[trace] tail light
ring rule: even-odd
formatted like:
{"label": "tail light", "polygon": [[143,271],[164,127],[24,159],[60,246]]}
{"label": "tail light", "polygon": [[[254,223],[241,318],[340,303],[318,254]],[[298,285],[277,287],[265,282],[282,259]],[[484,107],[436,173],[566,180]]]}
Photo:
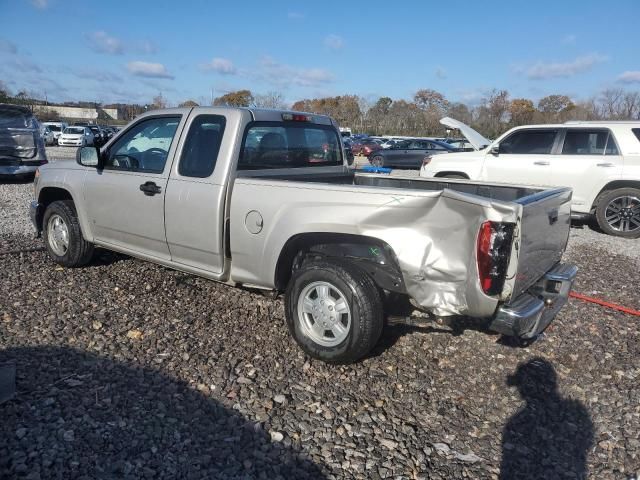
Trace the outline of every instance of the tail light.
{"label": "tail light", "polygon": [[311,122],[313,122],[313,117],[310,115],[299,114],[283,113],[281,118],[285,121]]}
{"label": "tail light", "polygon": [[508,265],[510,256],[513,237],[514,224],[494,222],[487,221],[482,224],[479,231],[477,243],[477,262],[479,279],[481,287],[484,293],[488,295],[496,295],[500,293],[504,285]]}
{"label": "tail light", "polygon": [[432,155],[427,155],[423,158],[422,165],[423,167],[429,164],[431,161],[433,157]]}

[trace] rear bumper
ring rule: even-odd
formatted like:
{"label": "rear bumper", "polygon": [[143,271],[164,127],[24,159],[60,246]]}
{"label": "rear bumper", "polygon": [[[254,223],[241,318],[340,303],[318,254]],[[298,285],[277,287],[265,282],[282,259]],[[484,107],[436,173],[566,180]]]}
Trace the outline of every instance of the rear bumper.
{"label": "rear bumper", "polygon": [[28,175],[35,173],[39,166],[35,165],[6,165],[4,166],[0,166],[0,176]]}
{"label": "rear bumper", "polygon": [[500,306],[495,316],[489,325],[490,329],[502,334],[527,339],[533,338],[544,331],[562,307],[566,303],[578,270],[574,264],[563,264],[559,263],[545,274],[538,282],[510,303]]}

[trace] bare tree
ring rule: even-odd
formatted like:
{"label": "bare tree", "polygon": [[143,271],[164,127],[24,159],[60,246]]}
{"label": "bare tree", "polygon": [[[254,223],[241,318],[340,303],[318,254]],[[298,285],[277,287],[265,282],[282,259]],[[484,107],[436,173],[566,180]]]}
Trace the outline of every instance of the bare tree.
{"label": "bare tree", "polygon": [[271,91],[264,94],[260,94],[255,96],[254,102],[256,107],[264,108],[277,109],[282,109],[286,108],[286,104],[283,95],[279,92]]}

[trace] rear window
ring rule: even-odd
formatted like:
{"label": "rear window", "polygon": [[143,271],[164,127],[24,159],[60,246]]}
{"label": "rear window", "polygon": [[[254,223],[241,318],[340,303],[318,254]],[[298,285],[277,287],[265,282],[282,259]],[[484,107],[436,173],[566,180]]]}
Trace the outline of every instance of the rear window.
{"label": "rear window", "polygon": [[318,166],[334,166],[343,164],[339,138],[336,130],[329,126],[304,123],[262,122],[255,122],[249,126],[246,132],[241,155],[238,166],[238,170],[259,169],[290,168]]}
{"label": "rear window", "polygon": [[568,129],[566,133],[562,150],[562,154],[567,155],[618,155],[618,151],[614,139],[608,130],[571,129]]}
{"label": "rear window", "polygon": [[33,128],[33,118],[22,113],[18,111],[10,110],[0,110],[0,128]]}

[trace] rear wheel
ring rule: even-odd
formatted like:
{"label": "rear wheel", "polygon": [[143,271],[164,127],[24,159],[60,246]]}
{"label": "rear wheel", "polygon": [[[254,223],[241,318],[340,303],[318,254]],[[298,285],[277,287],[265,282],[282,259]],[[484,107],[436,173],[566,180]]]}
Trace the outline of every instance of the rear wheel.
{"label": "rear wheel", "polygon": [[46,248],[51,258],[57,263],[66,267],[78,267],[86,265],[91,259],[93,255],[94,246],[83,238],[74,204],[69,200],[53,201],[46,209],[43,220],[43,236]]}
{"label": "rear wheel", "polygon": [[598,201],[596,209],[596,218],[598,225],[602,231],[608,234],[628,238],[640,238],[640,189],[632,188],[621,188],[604,193]]}
{"label": "rear wheel", "polygon": [[288,286],[285,298],[286,317],[289,330],[295,340],[308,355],[325,362],[343,364],[354,362],[368,353],[376,344],[381,334],[383,325],[383,303],[378,289],[372,279],[364,271],[346,262],[323,260],[306,262],[294,275]]}

